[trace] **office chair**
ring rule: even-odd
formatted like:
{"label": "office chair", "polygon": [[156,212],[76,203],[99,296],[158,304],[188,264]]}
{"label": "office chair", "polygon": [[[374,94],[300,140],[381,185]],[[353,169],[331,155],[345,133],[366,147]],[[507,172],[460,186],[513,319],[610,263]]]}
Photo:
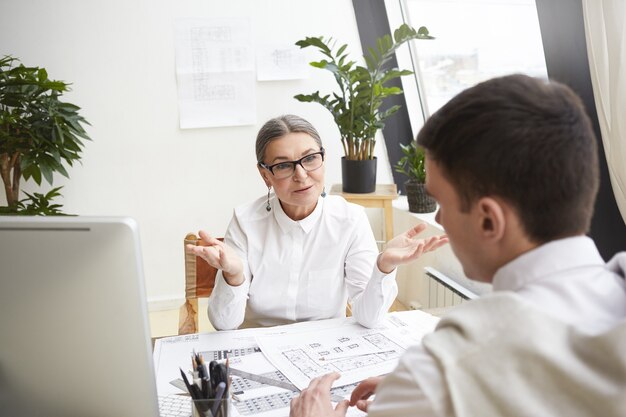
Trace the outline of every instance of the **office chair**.
{"label": "office chair", "polygon": [[[185,302],[181,307],[179,313],[179,326],[178,335],[198,333],[198,298],[209,297],[214,287],[217,270],[211,266],[201,258],[189,253],[185,252]],[[204,242],[192,233],[188,233],[184,239],[184,249],[187,244],[198,245],[204,245]],[[218,239],[223,241],[223,237]]]}

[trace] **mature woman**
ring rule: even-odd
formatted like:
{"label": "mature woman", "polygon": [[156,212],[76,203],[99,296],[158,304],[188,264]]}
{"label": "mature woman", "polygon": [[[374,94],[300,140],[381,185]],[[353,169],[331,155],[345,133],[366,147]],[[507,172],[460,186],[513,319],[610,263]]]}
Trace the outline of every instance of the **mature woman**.
{"label": "mature woman", "polygon": [[286,115],[269,120],[260,130],[256,142],[258,169],[268,189],[267,196],[235,209],[223,243],[201,230],[199,235],[209,246],[189,246],[187,250],[200,256],[219,270],[208,308],[209,317],[215,329],[234,329],[240,326],[269,326],[300,321],[344,317],[347,299],[351,300],[353,316],[365,327],[373,327],[391,305],[397,294],[395,267],[419,257],[423,252],[433,250],[447,242],[447,237],[414,238],[425,226],[420,225],[391,240],[384,251],[379,254],[371,228],[363,208],[347,202],[342,197],[327,195],[324,190],[324,149],[318,133],[312,125],[298,116]]}

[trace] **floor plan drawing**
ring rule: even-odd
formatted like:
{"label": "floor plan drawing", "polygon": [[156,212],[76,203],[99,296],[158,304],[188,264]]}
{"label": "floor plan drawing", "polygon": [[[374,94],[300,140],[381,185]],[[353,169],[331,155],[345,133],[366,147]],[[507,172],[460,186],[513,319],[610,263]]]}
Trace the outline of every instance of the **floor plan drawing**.
{"label": "floor plan drawing", "polygon": [[357,370],[364,367],[368,367],[398,358],[405,349],[381,333],[373,333],[354,338],[342,336],[334,340],[330,339],[324,343],[317,342],[308,344],[306,350],[302,348],[282,351],[283,357],[309,379],[328,373],[336,371],[342,373]]}
{"label": "floor plan drawing", "polygon": [[332,372],[340,372],[341,378],[336,382],[337,386],[355,383],[371,376],[381,375],[391,372],[407,346],[416,343],[415,340],[424,333],[410,324],[386,323],[382,328],[368,329],[355,323],[327,329],[323,332],[315,331],[276,335],[271,337],[259,336],[256,341],[270,362],[284,373],[289,380],[300,389],[307,387],[311,379]]}

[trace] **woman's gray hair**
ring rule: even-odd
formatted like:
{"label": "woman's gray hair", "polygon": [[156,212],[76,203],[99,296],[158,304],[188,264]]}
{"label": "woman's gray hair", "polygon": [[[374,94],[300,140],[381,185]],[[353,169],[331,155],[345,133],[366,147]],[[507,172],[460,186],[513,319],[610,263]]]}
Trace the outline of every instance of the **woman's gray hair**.
{"label": "woman's gray hair", "polygon": [[299,133],[305,133],[311,136],[322,149],[322,141],[316,129],[306,120],[298,116],[287,114],[271,119],[262,126],[257,135],[256,144],[256,156],[259,163],[263,162],[267,145],[272,141],[280,138],[290,133],[298,132]]}

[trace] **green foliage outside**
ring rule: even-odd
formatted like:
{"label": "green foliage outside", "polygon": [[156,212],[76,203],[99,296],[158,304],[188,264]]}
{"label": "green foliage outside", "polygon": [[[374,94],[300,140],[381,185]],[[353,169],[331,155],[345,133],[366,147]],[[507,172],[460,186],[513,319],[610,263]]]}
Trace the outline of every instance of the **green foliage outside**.
{"label": "green foliage outside", "polygon": [[400,144],[401,149],[404,156],[400,159],[394,167],[395,171],[406,175],[410,181],[414,181],[420,183],[425,183],[426,172],[425,169],[425,150],[416,144],[414,140],[408,145]]}
{"label": "green foliage outside", "polygon": [[386,119],[397,111],[401,106],[395,105],[384,111],[379,108],[387,97],[404,93],[400,87],[387,86],[388,82],[403,76],[412,74],[411,71],[390,67],[390,62],[396,50],[403,44],[413,39],[434,39],[425,27],[420,27],[417,31],[404,23],[394,31],[393,37],[386,35],[377,39],[375,47],[369,47],[364,57],[367,67],[359,66],[348,58],[346,43],[338,48],[332,38],[326,40],[322,37],[308,37],[295,43],[302,48],[315,47],[327,58],[309,64],[315,67],[327,70],[333,74],[339,88],[338,92],[322,96],[318,91],[308,95],[300,94],[294,97],[301,102],[313,102],[321,104],[331,113],[339,129],[346,159],[353,160],[374,159],[375,133],[384,127]]}
{"label": "green foliage outside", "polygon": [[90,140],[82,125],[88,123],[79,113],[80,108],[73,104],[60,101],[61,95],[70,90],[68,83],[50,79],[45,68],[27,67],[11,56],[0,57],[0,175],[2,179],[8,205],[0,210],[0,214],[60,214],[59,204],[50,204],[50,200],[60,195],[58,187],[46,194],[27,194],[28,198],[24,200],[19,199],[20,183],[21,179],[27,180],[32,178],[39,186],[44,178],[49,184],[53,184],[53,174],[57,172],[68,178],[67,166],[71,166],[80,159],[84,140]]}

